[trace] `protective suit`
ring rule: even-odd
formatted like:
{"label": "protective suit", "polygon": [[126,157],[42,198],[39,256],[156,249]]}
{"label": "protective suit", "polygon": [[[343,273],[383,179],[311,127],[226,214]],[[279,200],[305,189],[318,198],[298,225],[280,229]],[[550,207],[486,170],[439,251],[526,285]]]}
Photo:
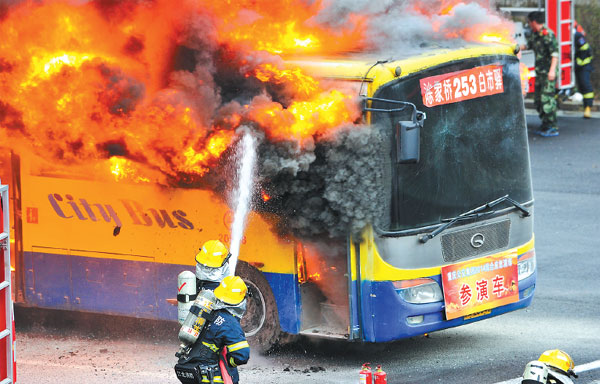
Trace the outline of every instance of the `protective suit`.
{"label": "protective suit", "polygon": [[582,32],[576,32],[574,37],[575,47],[575,56],[576,62],[575,71],[578,89],[583,94],[584,117],[589,118],[591,117],[591,107],[593,106],[594,96],[594,90],[591,80],[591,76],[593,69],[592,61],[593,59],[593,54],[590,45],[585,36]]}

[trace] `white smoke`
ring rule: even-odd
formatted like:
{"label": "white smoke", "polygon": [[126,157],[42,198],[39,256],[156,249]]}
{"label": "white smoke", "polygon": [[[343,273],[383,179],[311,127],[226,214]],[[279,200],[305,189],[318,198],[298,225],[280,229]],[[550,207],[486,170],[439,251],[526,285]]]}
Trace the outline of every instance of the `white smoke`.
{"label": "white smoke", "polygon": [[429,45],[433,44],[448,47],[464,44],[464,31],[471,29],[492,29],[511,25],[487,5],[485,1],[469,0],[452,2],[437,0],[384,0],[375,2],[364,0],[326,0],[320,13],[309,20],[309,24],[314,23],[330,27],[342,27],[350,22],[350,15],[355,14],[366,16],[367,24],[367,35],[365,39],[369,45],[368,49],[372,48],[377,51],[405,52],[406,49],[421,48],[424,44]]}

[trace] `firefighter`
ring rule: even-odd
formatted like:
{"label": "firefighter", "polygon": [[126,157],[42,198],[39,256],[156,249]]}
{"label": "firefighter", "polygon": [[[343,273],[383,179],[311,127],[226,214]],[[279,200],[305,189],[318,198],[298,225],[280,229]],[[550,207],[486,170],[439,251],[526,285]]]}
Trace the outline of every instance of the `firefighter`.
{"label": "firefighter", "polygon": [[540,118],[542,122],[540,129],[536,133],[544,137],[551,137],[559,135],[557,120],[556,80],[558,72],[558,61],[559,53],[557,40],[553,31],[548,28],[544,25],[545,18],[542,12],[535,11],[528,14],[528,21],[531,28],[532,32],[528,39],[527,44],[521,47],[523,49],[532,49],[535,54],[535,70],[536,74],[534,102]]}
{"label": "firefighter", "polygon": [[552,350],[548,350],[542,353],[539,358],[538,361],[542,362],[548,366],[548,383],[561,383],[563,384],[572,383],[571,377],[579,377],[574,373],[575,364],[571,357],[565,352],[561,350],[556,349]]}
{"label": "firefighter", "polygon": [[248,363],[250,352],[250,348],[240,324],[240,320],[246,310],[246,299],[247,287],[241,278],[237,276],[227,276],[213,292],[218,300],[209,320],[195,343],[188,354],[180,358],[175,368],[176,373],[180,381],[185,384],[212,383],[224,383],[227,377],[230,377],[232,383],[239,383],[239,376],[237,366]]}
{"label": "firefighter", "polygon": [[585,36],[585,33],[582,29],[574,28],[575,32],[574,40],[575,46],[575,60],[576,58],[575,69],[576,79],[579,92],[583,94],[584,118],[591,118],[591,109],[593,105],[594,96],[594,92],[591,80],[591,74],[593,70],[592,62],[593,58],[592,50]]}
{"label": "firefighter", "polygon": [[178,277],[179,292],[178,297],[178,321],[182,326],[179,332],[180,349],[175,355],[179,357],[186,354],[191,346],[196,342],[201,330],[212,311],[216,298],[213,292],[225,276],[229,274],[229,259],[231,255],[224,244],[217,240],[208,240],[200,249],[196,256],[195,289],[193,283],[186,288],[186,283],[194,280],[194,274],[187,271],[182,272]]}
{"label": "firefighter", "polygon": [[195,257],[196,263],[196,281],[197,293],[204,289],[214,290],[219,284],[225,276],[230,274],[229,259],[231,256],[226,246],[218,240],[210,240],[204,243]]}

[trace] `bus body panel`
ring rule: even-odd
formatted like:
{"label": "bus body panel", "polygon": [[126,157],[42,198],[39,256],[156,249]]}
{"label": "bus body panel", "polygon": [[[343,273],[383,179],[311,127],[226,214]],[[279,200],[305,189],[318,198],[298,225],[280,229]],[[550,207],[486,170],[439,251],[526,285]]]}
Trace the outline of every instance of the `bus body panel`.
{"label": "bus body panel", "polygon": [[[128,260],[148,261],[187,265],[195,265],[194,257],[203,242],[209,239],[219,239],[228,244],[233,212],[217,195],[207,190],[172,188],[165,188],[153,185],[137,185],[113,182],[103,182],[22,175],[22,183],[24,251],[32,251],[32,247],[44,248],[51,254],[53,250],[69,249],[71,255]],[[242,259],[246,256],[259,258],[264,272],[285,273],[294,273],[294,245],[292,240],[278,237],[273,231],[273,225],[258,213],[250,213],[240,252]]]}
{"label": "bus body panel", "polygon": [[[391,282],[363,282],[365,286],[363,300],[370,301],[369,307],[372,312],[371,321],[365,318],[365,323],[370,323],[364,328],[371,332],[365,332],[364,340],[370,342],[384,342],[422,335],[439,330],[450,328],[482,320],[509,312],[524,308],[530,305],[534,295],[536,274],[520,281],[519,286],[520,297],[518,302],[494,308],[484,314],[468,319],[469,316],[461,317],[450,320],[445,320],[443,302],[424,304],[412,304],[404,302],[396,293]],[[424,315],[423,323],[416,325],[409,325],[406,321],[406,317]],[[439,276],[430,276],[435,280],[439,280]],[[526,290],[527,296],[522,295]]]}
{"label": "bus body panel", "polygon": [[[177,282],[176,277],[182,270],[192,270],[189,265],[184,265],[139,261],[77,256],[39,252],[25,252],[24,256],[26,287],[25,297],[27,306],[109,314],[170,321],[177,319],[177,307],[166,302],[176,296]],[[270,273],[263,273],[273,292],[277,305],[281,330],[296,335],[299,331],[299,293],[296,276],[292,274]]]}
{"label": "bus body panel", "polygon": [[[363,265],[377,267],[373,268],[364,267],[361,283],[361,298],[363,310],[362,323],[364,341],[375,342],[390,341],[414,336],[481,320],[528,306],[532,300],[536,277],[536,273],[518,282],[519,298],[517,302],[492,308],[489,314],[469,318],[469,315],[446,321],[443,301],[431,303],[419,304],[408,303],[401,298],[394,287],[392,282],[401,280],[419,278],[430,278],[437,282],[441,289],[442,283],[440,274],[441,267],[413,270],[408,275],[406,270],[398,269],[384,262],[378,254],[376,248],[366,246],[361,248],[361,257],[370,260]],[[523,245],[494,254],[485,256],[498,256],[515,253],[520,257],[534,250],[534,243],[533,239]],[[407,317],[424,315],[423,322],[417,325],[408,325]]]}
{"label": "bus body panel", "polygon": [[[395,275],[392,277],[405,279],[423,276],[416,276],[422,274],[421,269],[439,265],[445,252],[450,253],[443,243],[442,239],[446,234],[466,233],[472,230],[479,231],[483,228],[492,228],[485,233],[486,239],[499,241],[496,229],[501,224],[510,235],[500,240],[505,243],[506,250],[521,246],[529,242],[533,235],[533,216],[522,217],[519,211],[515,210],[497,218],[449,228],[436,237],[424,244],[420,242],[413,236],[389,237],[374,236],[374,241],[382,260],[374,260],[373,270],[382,272],[388,264],[397,268],[403,269],[400,276]],[[451,260],[462,261],[476,258],[494,251],[483,247],[478,250],[471,248],[467,254],[449,254],[445,256]],[[379,273],[377,278],[381,278]]]}
{"label": "bus body panel", "polygon": [[[229,226],[233,216],[226,204],[210,191],[166,188],[150,185],[137,185],[25,175],[22,176],[23,194],[23,228],[25,279],[25,301],[27,305],[49,308],[96,312],[165,320],[177,319],[176,308],[165,300],[175,298],[177,290],[177,275],[183,270],[195,270],[195,254],[204,241],[217,237],[228,244]],[[240,251],[240,259],[258,267],[268,282],[276,299],[281,329],[294,334],[299,332],[300,300],[295,266],[294,241],[278,237],[272,230],[272,224],[256,213],[251,212]]]}

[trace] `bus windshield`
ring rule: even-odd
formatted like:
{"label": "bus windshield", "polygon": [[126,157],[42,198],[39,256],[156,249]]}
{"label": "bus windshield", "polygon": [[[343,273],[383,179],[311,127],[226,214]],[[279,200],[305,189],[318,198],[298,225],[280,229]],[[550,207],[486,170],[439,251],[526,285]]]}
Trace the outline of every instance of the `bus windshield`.
{"label": "bus windshield", "polygon": [[[520,203],[532,201],[532,193],[526,123],[520,85],[519,62],[515,57],[495,56],[449,63],[420,72],[387,84],[379,89],[374,96],[378,98],[409,101],[428,115],[420,134],[420,162],[413,164],[398,164],[391,160],[391,186],[389,219],[379,224],[380,229],[388,231],[400,231],[437,224],[505,194]],[[503,92],[430,107],[424,105],[421,89],[420,79],[477,68],[489,65],[502,66]],[[397,120],[409,120],[397,114],[374,113],[372,123],[394,125]],[[384,101],[373,107],[390,108]],[[389,140],[396,140],[392,133]]]}

